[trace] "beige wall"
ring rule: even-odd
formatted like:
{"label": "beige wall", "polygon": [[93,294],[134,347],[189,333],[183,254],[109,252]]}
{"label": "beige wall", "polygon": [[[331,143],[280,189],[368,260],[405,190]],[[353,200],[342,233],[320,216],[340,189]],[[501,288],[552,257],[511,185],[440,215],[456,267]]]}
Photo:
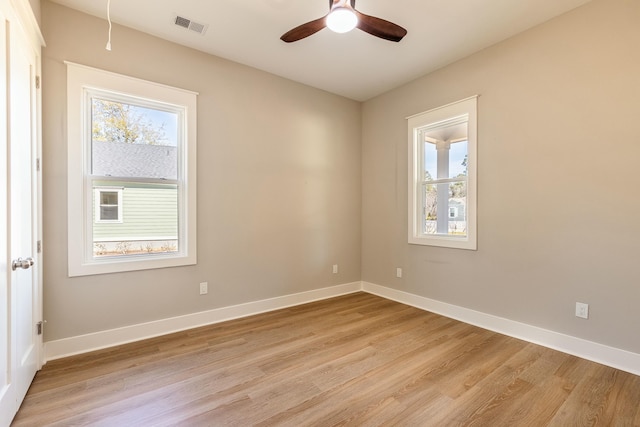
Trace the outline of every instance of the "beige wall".
{"label": "beige wall", "polygon": [[[362,280],[639,353],[640,297],[640,175],[638,171],[640,131],[640,2],[633,0],[599,0],[363,104],[363,201]],[[407,245],[407,116],[479,93],[479,161],[478,252]],[[590,320],[574,317],[575,301],[590,303]],[[404,278],[395,279],[395,267],[404,268]]]}
{"label": "beige wall", "polygon": [[30,5],[34,14],[34,16],[39,25],[41,25],[41,1],[39,0],[29,0]]}
{"label": "beige wall", "polygon": [[[345,283],[360,280],[361,156],[361,104],[240,65],[192,50],[119,26],[113,27],[112,52],[105,51],[106,26],[104,21],[44,0],[42,7],[42,28],[48,46],[43,51],[44,263],[44,314],[47,322],[47,341]],[[65,60],[75,62],[199,92],[198,103],[198,266],[75,278],[67,278],[67,170],[65,130],[66,76]],[[209,281],[209,295],[199,296],[198,283]],[[341,273],[333,275],[331,265],[337,263]]]}

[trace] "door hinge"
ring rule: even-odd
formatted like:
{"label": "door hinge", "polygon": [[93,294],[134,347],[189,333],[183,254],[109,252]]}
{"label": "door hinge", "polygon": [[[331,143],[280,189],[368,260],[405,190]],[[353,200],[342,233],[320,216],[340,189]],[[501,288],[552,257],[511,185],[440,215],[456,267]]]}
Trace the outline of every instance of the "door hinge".
{"label": "door hinge", "polygon": [[40,160],[38,157],[36,160],[36,171],[38,171],[39,172],[41,167],[40,164]]}
{"label": "door hinge", "polygon": [[40,80],[40,76],[36,76],[35,79],[35,81],[36,89],[40,89],[41,84]]}
{"label": "door hinge", "polygon": [[37,328],[37,333],[38,335],[42,335],[43,331],[43,321],[40,321],[36,324]]}
{"label": "door hinge", "polygon": [[42,244],[41,240],[38,240],[37,243],[37,253],[41,253],[42,251]]}

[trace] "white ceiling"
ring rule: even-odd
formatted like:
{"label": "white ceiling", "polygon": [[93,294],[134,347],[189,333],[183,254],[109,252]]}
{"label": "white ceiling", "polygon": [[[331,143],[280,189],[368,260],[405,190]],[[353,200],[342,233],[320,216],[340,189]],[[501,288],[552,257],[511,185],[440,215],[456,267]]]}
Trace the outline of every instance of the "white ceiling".
{"label": "white ceiling", "polygon": [[[386,41],[357,30],[344,34],[337,34],[325,29],[305,39],[287,45],[278,38],[291,28],[325,15],[329,9],[329,0],[111,0],[111,18],[114,22],[221,57],[241,63],[299,82],[356,100],[363,101],[437,69],[586,3],[591,0],[357,0],[356,7],[360,12],[388,20],[406,28],[409,34],[399,43]],[[51,0],[57,3],[106,19],[107,0]],[[177,14],[208,26],[206,33],[202,35],[173,24]],[[114,51],[122,41],[118,39],[114,31],[112,47]],[[104,27],[96,27],[95,31],[104,31],[106,45],[107,23]]]}

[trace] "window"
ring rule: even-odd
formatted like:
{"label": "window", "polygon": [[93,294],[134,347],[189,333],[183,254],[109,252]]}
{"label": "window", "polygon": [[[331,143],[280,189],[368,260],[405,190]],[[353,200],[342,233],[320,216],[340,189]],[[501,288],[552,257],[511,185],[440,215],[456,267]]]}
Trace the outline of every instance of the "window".
{"label": "window", "polygon": [[76,276],[196,264],[196,157],[196,94],[191,92],[67,62],[68,120],[68,226],[69,276]]}
{"label": "window", "polygon": [[409,228],[408,243],[473,250],[477,249],[476,238],[476,197],[477,97],[473,97],[413,116],[408,118],[409,148]]}
{"label": "window", "polygon": [[449,209],[449,219],[455,219],[458,215],[458,211],[457,207],[450,206]]}
{"label": "window", "polygon": [[100,188],[95,188],[95,206],[94,221],[97,223],[122,223],[122,189]]}

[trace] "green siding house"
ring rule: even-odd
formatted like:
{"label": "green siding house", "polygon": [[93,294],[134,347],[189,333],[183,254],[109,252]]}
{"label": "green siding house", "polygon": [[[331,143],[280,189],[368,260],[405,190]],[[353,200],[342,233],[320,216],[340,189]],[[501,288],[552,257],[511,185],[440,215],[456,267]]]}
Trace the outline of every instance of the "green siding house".
{"label": "green siding house", "polygon": [[[176,184],[160,184],[126,181],[106,181],[94,181],[93,229],[94,255],[98,256],[122,254],[177,251],[178,231],[178,193]],[[93,165],[94,175],[101,175],[128,178],[132,169],[143,178],[175,179],[177,166],[176,147],[93,141]]]}

